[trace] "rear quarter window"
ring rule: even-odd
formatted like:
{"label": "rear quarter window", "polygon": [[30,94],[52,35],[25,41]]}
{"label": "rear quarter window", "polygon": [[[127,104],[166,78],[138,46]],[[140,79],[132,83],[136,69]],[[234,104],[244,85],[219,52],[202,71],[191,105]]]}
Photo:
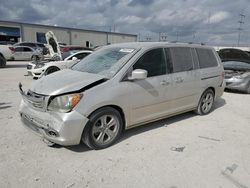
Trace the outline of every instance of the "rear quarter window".
{"label": "rear quarter window", "polygon": [[200,69],[201,68],[205,68],[214,67],[218,66],[218,63],[216,58],[212,50],[208,49],[202,49],[197,48],[196,50],[199,62]]}
{"label": "rear quarter window", "polygon": [[17,52],[22,52],[23,51],[23,47],[16,47],[15,50]]}

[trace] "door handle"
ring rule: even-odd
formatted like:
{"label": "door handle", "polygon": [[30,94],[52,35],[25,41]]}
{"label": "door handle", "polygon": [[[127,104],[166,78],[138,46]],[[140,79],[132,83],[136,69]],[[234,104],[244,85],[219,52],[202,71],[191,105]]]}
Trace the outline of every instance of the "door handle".
{"label": "door handle", "polygon": [[171,83],[165,80],[163,80],[159,83],[162,85],[169,85]]}
{"label": "door handle", "polygon": [[183,78],[179,77],[175,79],[175,82],[177,83],[181,83],[185,80]]}

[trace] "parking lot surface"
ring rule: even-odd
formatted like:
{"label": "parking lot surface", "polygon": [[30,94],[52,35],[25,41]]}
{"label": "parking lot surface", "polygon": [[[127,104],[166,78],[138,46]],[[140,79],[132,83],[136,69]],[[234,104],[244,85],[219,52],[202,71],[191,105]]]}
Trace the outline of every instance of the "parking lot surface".
{"label": "parking lot surface", "polygon": [[156,187],[175,188],[188,187],[193,188],[197,187],[208,188],[233,188],[237,187],[242,188],[250,187],[250,95],[229,92],[225,92],[223,96],[216,101],[214,111],[206,116],[199,116],[191,112],[180,115],[126,131],[118,143],[111,147],[103,150],[90,150],[84,145],[68,147],[55,146],[50,148],[36,135],[22,125],[19,116],[18,109],[21,97],[18,91],[18,83],[22,82],[24,88],[28,88],[34,81],[31,77],[27,76],[26,68],[27,62],[9,61],[5,69],[0,69],[0,153],[0,188],[11,187],[98,187]]}

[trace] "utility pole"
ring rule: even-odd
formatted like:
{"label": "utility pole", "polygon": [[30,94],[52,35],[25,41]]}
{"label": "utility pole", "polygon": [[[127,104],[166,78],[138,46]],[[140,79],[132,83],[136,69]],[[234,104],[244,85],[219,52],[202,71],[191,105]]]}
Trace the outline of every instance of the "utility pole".
{"label": "utility pole", "polygon": [[238,46],[239,47],[241,36],[241,31],[244,29],[242,27],[244,23],[244,21],[243,21],[245,17],[244,11],[241,11],[243,12],[239,14],[240,18],[239,22],[238,20],[239,25],[238,32],[238,44],[237,42]]}
{"label": "utility pole", "polygon": [[196,35],[196,31],[193,31],[193,34],[192,43],[196,42],[195,41]]}

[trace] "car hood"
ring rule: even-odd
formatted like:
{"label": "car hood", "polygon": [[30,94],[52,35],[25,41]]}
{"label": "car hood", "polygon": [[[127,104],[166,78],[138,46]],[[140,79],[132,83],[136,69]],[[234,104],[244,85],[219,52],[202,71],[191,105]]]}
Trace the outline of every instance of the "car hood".
{"label": "car hood", "polygon": [[246,71],[250,70],[250,63],[235,61],[226,61],[228,62],[223,62],[223,66],[225,70],[237,70]]}
{"label": "car hood", "polygon": [[40,79],[34,82],[30,90],[38,94],[49,95],[57,95],[70,92],[78,91],[92,84],[97,82],[106,80],[105,77],[100,75],[83,72],[76,71],[69,69],[65,69],[43,77]]}
{"label": "car hood", "polygon": [[56,37],[52,31],[48,31],[45,35],[48,46],[50,53],[51,57],[56,59],[62,60],[62,58],[61,54],[60,49],[57,38]]}

